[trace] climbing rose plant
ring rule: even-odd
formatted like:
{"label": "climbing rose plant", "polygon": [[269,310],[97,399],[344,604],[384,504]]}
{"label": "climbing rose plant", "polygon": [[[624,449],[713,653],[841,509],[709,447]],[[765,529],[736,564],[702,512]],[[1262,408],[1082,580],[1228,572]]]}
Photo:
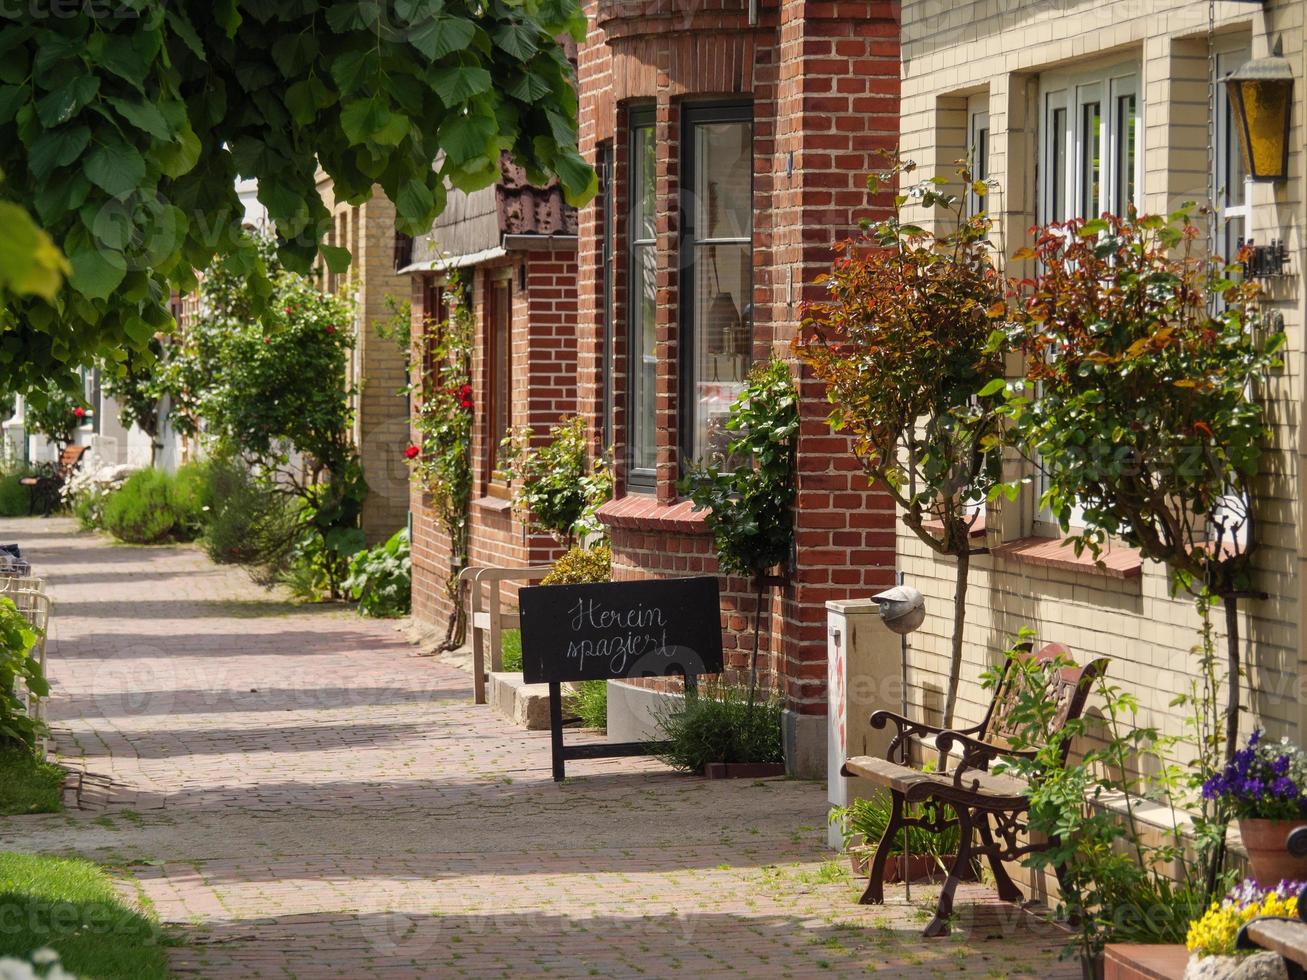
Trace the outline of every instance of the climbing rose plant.
{"label": "climbing rose plant", "polygon": [[[24,392],[67,364],[117,363],[171,325],[169,294],[190,291],[213,257],[241,251],[242,207],[233,187],[238,176],[257,179],[259,198],[274,220],[287,267],[305,273],[319,250],[332,270],[343,270],[350,258],[343,248],[319,245],[331,222],[315,186],[319,166],[331,178],[336,199],[360,204],[378,184],[396,206],[400,231],[422,233],[442,209],[448,185],[472,191],[498,179],[501,154],[507,151],[535,183],[556,175],[573,204],[593,194],[596,177],[576,151],[574,74],[559,37],[583,38],[584,20],[576,0],[484,4],[470,0],[226,0],[187,4],[121,0],[111,3],[65,5],[55,17],[46,3],[13,4],[0,27],[0,171],[5,179],[0,219],[36,248],[36,262],[7,255],[9,241],[0,247],[0,329],[0,389]],[[20,217],[24,210],[49,234],[46,239]],[[60,289],[61,252],[70,277]]]}
{"label": "climbing rose plant", "polygon": [[411,381],[409,390],[415,404],[413,424],[418,442],[406,449],[414,481],[426,492],[437,523],[449,538],[451,565],[445,588],[454,606],[441,649],[455,649],[462,643],[466,622],[458,586],[459,573],[468,565],[471,497],[473,484],[471,446],[474,406],[471,372],[476,320],[465,289],[455,274],[444,289],[448,314],[444,321],[427,320],[415,341],[414,363],[420,371]]}

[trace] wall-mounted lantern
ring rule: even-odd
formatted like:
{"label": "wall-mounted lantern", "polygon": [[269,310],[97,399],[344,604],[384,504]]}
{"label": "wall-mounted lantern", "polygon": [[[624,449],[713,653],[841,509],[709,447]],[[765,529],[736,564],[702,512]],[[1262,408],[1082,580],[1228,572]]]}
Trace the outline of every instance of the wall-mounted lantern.
{"label": "wall-mounted lantern", "polygon": [[1274,55],[1248,61],[1224,79],[1247,173],[1254,181],[1281,181],[1287,178],[1293,72],[1288,60],[1280,56],[1280,46],[1277,41]]}

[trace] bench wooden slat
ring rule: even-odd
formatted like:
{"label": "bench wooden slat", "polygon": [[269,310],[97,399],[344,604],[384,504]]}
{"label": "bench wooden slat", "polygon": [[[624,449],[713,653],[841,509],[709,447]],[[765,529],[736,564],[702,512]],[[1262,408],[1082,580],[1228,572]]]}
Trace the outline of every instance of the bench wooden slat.
{"label": "bench wooden slat", "polygon": [[1307,966],[1307,923],[1292,920],[1272,918],[1251,920],[1246,926],[1246,933],[1257,945],[1301,966]]}
{"label": "bench wooden slat", "polygon": [[[952,776],[945,773],[920,771],[879,757],[861,756],[848,759],[844,765],[844,774],[863,778],[876,785],[880,785],[908,796],[916,796],[912,789],[925,789],[932,795],[950,795],[955,789]],[[970,769],[963,776],[964,789],[970,795],[1006,800],[1025,796],[1029,788],[1026,782],[1011,776]]]}

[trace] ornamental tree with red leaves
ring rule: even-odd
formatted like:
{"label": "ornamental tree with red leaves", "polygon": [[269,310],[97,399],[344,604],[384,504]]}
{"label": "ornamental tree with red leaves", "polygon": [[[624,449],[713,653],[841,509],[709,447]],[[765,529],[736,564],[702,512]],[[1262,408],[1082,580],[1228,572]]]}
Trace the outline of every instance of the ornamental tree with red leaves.
{"label": "ornamental tree with red leaves", "polygon": [[[895,195],[893,215],[868,227],[860,240],[840,243],[833,271],[817,280],[825,284],[829,299],[806,306],[794,350],[827,387],[832,428],[853,434],[853,449],[871,480],[883,486],[901,509],[904,524],[934,552],[955,557],[957,566],[950,678],[942,725],[952,725],[960,677],[972,532],[988,498],[1001,489],[1000,390],[1003,386],[1004,351],[987,346],[996,320],[1005,316],[1005,282],[988,239],[991,223],[984,213],[966,216],[964,198],[946,192],[947,178],[936,176]],[[903,220],[902,209],[909,203],[938,214],[947,230],[939,234]],[[869,190],[896,185],[915,165],[899,161],[890,169],[868,179]],[[963,166],[958,171],[965,186],[982,198],[988,188]]]}
{"label": "ornamental tree with red leaves", "polygon": [[[1198,247],[1199,229],[1187,207],[1170,216],[1132,219],[1109,215],[1035,229],[1034,244],[1013,257],[1033,261],[1034,275],[1013,284],[1018,301],[1005,328],[995,333],[995,346],[1013,346],[1024,356],[1025,380],[1008,386],[1006,397],[1016,442],[1046,475],[1043,499],[1078,552],[1087,548],[1096,556],[1112,537],[1171,567],[1177,584],[1198,594],[1200,604],[1217,598],[1226,606],[1228,691],[1224,738],[1227,757],[1237,744],[1240,676],[1237,600],[1253,594],[1251,558],[1257,546],[1255,502],[1269,427],[1262,396],[1285,338],[1259,310],[1256,285],[1228,278],[1225,262]],[[1080,509],[1079,527],[1071,524],[1075,508]]]}

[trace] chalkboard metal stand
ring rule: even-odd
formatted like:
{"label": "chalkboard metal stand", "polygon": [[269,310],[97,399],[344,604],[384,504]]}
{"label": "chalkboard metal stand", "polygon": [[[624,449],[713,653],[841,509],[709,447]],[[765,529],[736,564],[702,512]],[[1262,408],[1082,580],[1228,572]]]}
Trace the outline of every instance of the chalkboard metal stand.
{"label": "chalkboard metal stand", "polygon": [[[566,778],[565,764],[568,759],[588,759],[648,755],[671,744],[665,741],[655,741],[612,743],[596,743],[568,746],[564,744],[563,733],[562,701],[561,682],[551,681],[549,687],[553,780],[559,783]],[[685,682],[686,691],[697,690],[697,678],[687,675]]]}

